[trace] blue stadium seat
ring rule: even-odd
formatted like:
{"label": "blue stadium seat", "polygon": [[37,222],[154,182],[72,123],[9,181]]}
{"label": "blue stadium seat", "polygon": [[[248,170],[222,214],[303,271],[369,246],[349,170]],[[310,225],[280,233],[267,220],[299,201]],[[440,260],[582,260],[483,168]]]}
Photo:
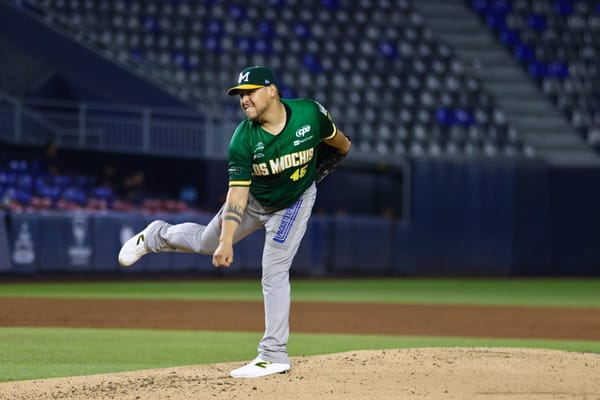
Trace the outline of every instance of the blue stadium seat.
{"label": "blue stadium seat", "polygon": [[[507,28],[499,30],[498,37],[514,55],[516,59],[549,98],[564,114],[575,128],[590,142],[589,136],[600,126],[590,113],[595,107],[596,99],[600,98],[600,88],[596,83],[598,79],[597,65],[600,61],[597,44],[600,21],[598,17],[598,2],[563,0],[555,0],[551,2],[523,0],[516,0],[511,3],[512,8],[503,10]],[[471,3],[472,10],[484,19],[492,14],[490,3],[485,0],[476,0]]]}
{"label": "blue stadium seat", "polygon": [[[60,18],[78,20],[72,27],[76,32],[140,69],[142,73],[175,89],[185,101],[203,104],[209,100],[226,109],[235,108],[222,93],[243,64],[267,63],[283,76],[281,90],[284,97],[315,97],[336,111],[336,118],[349,124],[347,131],[359,130],[353,124],[360,113],[353,110],[372,110],[371,116],[383,108],[395,115],[396,104],[407,110],[400,115],[409,130],[415,122],[433,128],[449,128],[455,124],[476,125],[481,121],[475,107],[491,113],[491,106],[479,104],[486,92],[455,58],[452,49],[437,38],[409,0],[379,1],[375,2],[336,0],[303,3],[297,0],[279,0],[240,2],[234,0],[193,2],[176,0],[156,1],[103,0],[97,2],[49,1],[41,5]],[[524,38],[521,26],[539,33],[552,26],[545,13],[527,10],[528,0],[475,0],[470,3],[475,11],[489,22],[492,29],[499,31],[507,45],[526,63],[540,62],[547,66],[547,75],[563,80],[569,65],[560,59],[538,60],[535,53],[540,50]],[[444,147],[443,138],[433,133],[430,144],[427,140],[413,147],[437,155]],[[398,122],[369,118],[375,132],[388,132],[391,126],[397,129]],[[440,108],[454,114],[452,122],[435,114]],[[400,155],[412,147],[408,139],[396,146]],[[569,13],[568,4],[557,1],[554,8],[564,14]],[[535,74],[542,70],[541,65],[533,64]],[[367,96],[373,91],[381,98]],[[486,124],[494,124],[492,118],[487,118]],[[395,148],[390,141],[388,149]],[[373,148],[369,142],[364,148]]]}
{"label": "blue stadium seat", "polygon": [[88,198],[86,192],[80,188],[76,187],[68,187],[63,191],[61,195],[61,199],[65,200],[78,206],[83,207],[87,204]]}

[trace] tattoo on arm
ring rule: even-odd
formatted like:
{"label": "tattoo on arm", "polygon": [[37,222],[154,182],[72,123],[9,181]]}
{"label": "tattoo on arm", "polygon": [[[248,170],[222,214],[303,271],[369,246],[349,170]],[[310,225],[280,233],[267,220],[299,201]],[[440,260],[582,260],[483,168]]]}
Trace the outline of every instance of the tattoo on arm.
{"label": "tattoo on arm", "polygon": [[233,214],[237,215],[241,220],[242,217],[244,212],[244,208],[240,206],[234,205],[228,205],[225,210],[225,214]]}
{"label": "tattoo on arm", "polygon": [[224,216],[223,220],[230,220],[235,222],[239,224],[241,223],[241,219],[239,217],[232,215],[228,215]]}
{"label": "tattoo on arm", "polygon": [[238,206],[234,205],[230,205],[225,208],[223,220],[230,220],[238,223],[239,225],[241,222],[244,211],[243,207]]}

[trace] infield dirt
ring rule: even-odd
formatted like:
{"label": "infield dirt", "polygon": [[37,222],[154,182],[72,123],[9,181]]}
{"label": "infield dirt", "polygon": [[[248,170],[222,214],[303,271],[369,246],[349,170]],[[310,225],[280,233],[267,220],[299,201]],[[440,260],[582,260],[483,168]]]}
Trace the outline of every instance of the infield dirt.
{"label": "infield dirt", "polygon": [[[363,351],[294,358],[291,373],[257,379],[243,380],[228,378],[229,371],[242,363],[228,363],[100,375],[0,383],[0,399],[175,399],[293,399],[302,400],[331,399],[423,399],[493,399],[536,400],[559,399],[600,400],[600,354],[543,350],[495,348],[429,348],[396,350]],[[600,340],[600,309],[400,305],[374,304],[293,303],[291,323],[292,332],[315,332],[449,336]],[[262,331],[262,303],[240,302],[80,300],[4,298],[0,304],[0,326],[46,326],[169,329],[207,329]]]}

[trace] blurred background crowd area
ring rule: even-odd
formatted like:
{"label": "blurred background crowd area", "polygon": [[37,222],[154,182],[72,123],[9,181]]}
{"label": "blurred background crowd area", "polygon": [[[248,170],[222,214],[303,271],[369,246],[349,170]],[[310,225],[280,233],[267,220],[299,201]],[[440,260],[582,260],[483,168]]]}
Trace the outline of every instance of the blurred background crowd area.
{"label": "blurred background crowd area", "polygon": [[[78,210],[99,211],[132,211],[139,210],[149,213],[164,212],[213,211],[214,207],[208,207],[199,200],[197,185],[187,184],[181,179],[173,179],[169,187],[161,183],[170,181],[165,172],[158,171],[150,165],[144,167],[143,162],[153,164],[151,159],[141,160],[139,169],[129,159],[126,163],[119,156],[113,160],[105,155],[90,153],[60,154],[55,144],[52,143],[42,149],[14,147],[4,152],[0,158],[0,207],[15,212],[53,210],[74,211]],[[147,177],[155,171],[156,175]]]}
{"label": "blurred background crowd area", "polygon": [[[61,209],[173,211],[196,210],[217,211],[226,190],[225,162],[229,137],[242,116],[236,100],[225,95],[241,68],[252,64],[269,65],[279,76],[284,97],[312,97],[325,105],[341,128],[353,139],[354,148],[337,183],[325,183],[317,210],[402,217],[408,190],[407,165],[411,159],[449,160],[469,163],[542,162],[554,165],[597,165],[600,139],[600,87],[597,68],[600,55],[600,2],[593,0],[388,0],[366,1],[334,0],[205,1],[187,0],[1,0],[0,5],[0,195],[2,207],[15,211]],[[343,187],[364,188],[364,195],[354,193],[350,203]]]}

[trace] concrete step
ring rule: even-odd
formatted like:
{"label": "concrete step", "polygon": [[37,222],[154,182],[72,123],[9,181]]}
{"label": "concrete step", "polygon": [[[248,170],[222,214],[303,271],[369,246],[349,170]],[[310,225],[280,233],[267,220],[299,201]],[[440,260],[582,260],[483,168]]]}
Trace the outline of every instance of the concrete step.
{"label": "concrete step", "polygon": [[426,22],[432,29],[445,34],[458,34],[467,30],[475,35],[477,34],[481,34],[482,25],[479,21],[463,18],[434,19],[431,18],[424,14],[423,16]]}
{"label": "concrete step", "polygon": [[600,166],[600,158],[595,153],[586,151],[574,150],[558,150],[554,149],[552,150],[536,150],[536,154],[542,157],[549,162],[554,165],[587,166]]}
{"label": "concrete step", "polygon": [[582,150],[588,149],[588,147],[579,135],[566,133],[562,134],[556,133],[553,134],[549,133],[533,133],[526,131],[521,131],[524,138],[528,143],[535,147],[542,149],[556,149],[565,150],[569,149],[573,150],[577,149]]}
{"label": "concrete step", "polygon": [[[563,121],[555,124],[539,124],[531,123],[529,119],[525,119],[521,116],[512,116],[510,119],[520,132],[529,132],[535,134],[539,134],[547,136],[552,135],[556,135],[561,136],[565,135],[576,138],[578,136],[573,129]],[[537,117],[537,119],[542,119],[544,118]],[[575,141],[580,139],[571,139]]]}
{"label": "concrete step", "polygon": [[510,66],[506,65],[497,65],[493,68],[487,68],[485,71],[485,79],[495,82],[514,82],[521,79],[521,77],[515,69]]}
{"label": "concrete step", "polygon": [[413,3],[416,10],[424,14],[432,16],[438,16],[442,17],[449,16],[458,16],[463,15],[471,13],[462,2],[444,1],[446,2],[438,1],[428,1],[420,0]]}
{"label": "concrete step", "polygon": [[449,33],[444,35],[443,38],[447,43],[450,43],[458,48],[465,49],[487,49],[491,46],[498,45],[494,38],[483,35],[466,34],[462,33]]}
{"label": "concrete step", "polygon": [[526,97],[532,99],[532,100],[540,98],[540,95],[535,86],[531,85],[524,84],[520,84],[516,81],[504,82],[494,82],[486,81],[484,86],[494,93],[497,97],[505,95],[508,98],[522,97]]}
{"label": "concrete step", "polygon": [[542,118],[524,113],[521,116],[521,120],[528,123],[533,126],[556,126],[561,124],[565,124],[565,120],[561,114],[555,111],[550,111],[552,112],[547,112],[544,118]]}
{"label": "concrete step", "polygon": [[462,0],[419,0],[414,3],[415,10],[421,14],[434,33],[444,42],[453,47],[458,58],[462,60],[467,68],[471,67],[469,72],[479,77],[485,89],[495,97],[500,108],[505,111],[510,121],[538,154],[553,162],[572,163],[576,162],[595,163],[600,164],[600,157],[585,143],[583,139],[568,123],[563,116],[540,91],[523,68],[485,25],[483,21],[469,9],[468,5]]}
{"label": "concrete step", "polygon": [[555,109],[554,109],[550,102],[544,102],[522,98],[516,99],[514,98],[507,101],[502,101],[500,105],[507,113],[511,114],[522,113],[526,116],[544,117],[547,115],[557,113],[559,112]]}
{"label": "concrete step", "polygon": [[456,16],[451,18],[422,15],[427,25],[432,29],[440,32],[444,32],[444,35],[452,35],[461,36],[470,33],[474,36],[492,36],[483,31],[481,22],[468,16]]}
{"label": "concrete step", "polygon": [[519,132],[526,133],[535,137],[535,135],[544,137],[536,139],[536,143],[549,143],[563,145],[568,145],[582,143],[582,140],[579,138],[577,133],[572,130],[569,126],[549,126],[545,128],[543,127],[521,125],[517,119],[512,119],[513,124]]}
{"label": "concrete step", "polygon": [[518,65],[511,56],[502,51],[488,48],[482,49],[456,48],[457,55],[466,60],[478,60],[482,67],[486,68],[498,66],[517,68]]}

